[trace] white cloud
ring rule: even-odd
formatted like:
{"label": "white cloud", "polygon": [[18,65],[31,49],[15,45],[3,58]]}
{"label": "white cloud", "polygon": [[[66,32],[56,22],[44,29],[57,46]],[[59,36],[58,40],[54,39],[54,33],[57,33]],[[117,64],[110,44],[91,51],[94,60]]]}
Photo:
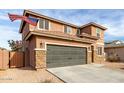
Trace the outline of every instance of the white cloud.
{"label": "white cloud", "polygon": [[1,10],[0,13],[0,20],[9,20],[9,18],[8,13],[15,14],[17,14],[22,15],[23,11],[21,10]]}
{"label": "white cloud", "polygon": [[85,10],[87,9],[83,10],[83,9],[81,10],[71,9],[73,10],[34,10],[36,11],[42,14],[43,14],[59,19],[64,20],[64,21],[78,25],[82,25],[87,23],[90,22],[95,22],[100,24],[108,28],[106,32],[105,31],[105,35],[107,35],[106,39],[107,38],[108,39],[115,38],[116,40],[116,37],[123,37],[124,35],[124,16],[123,18],[124,14],[124,10],[103,10],[105,9],[101,10],[97,10],[99,9],[95,10],[95,9],[93,10],[89,9],[91,10]]}
{"label": "white cloud", "polygon": [[23,10],[21,9],[3,9],[2,11],[1,9],[1,14],[6,14],[10,13],[19,14],[23,14]]}
{"label": "white cloud", "polygon": [[9,17],[6,15],[0,15],[0,20],[9,20]]}
{"label": "white cloud", "polygon": [[21,40],[21,35],[19,34],[17,29],[19,29],[14,27],[8,26],[0,26],[0,47],[4,47],[5,48],[10,49],[10,48],[7,41],[12,39],[13,40]]}
{"label": "white cloud", "polygon": [[16,27],[14,27],[6,25],[0,25],[1,32],[2,30],[6,31],[11,30],[9,31],[14,31],[19,32],[17,30],[19,29]]}
{"label": "white cloud", "polygon": [[104,25],[109,28],[107,29],[106,33],[107,35],[111,37],[109,38],[114,37],[114,38],[119,37],[123,37],[124,35],[124,18],[123,16],[120,20],[110,21],[105,23]]}
{"label": "white cloud", "polygon": [[21,40],[21,34],[19,34],[18,30],[19,32],[19,22],[21,21],[17,21],[13,23],[12,24],[8,16],[8,13],[17,14],[18,14],[22,15],[23,11],[19,9],[19,10],[12,9],[10,10],[11,9],[5,10],[7,9],[1,9],[0,12],[0,47],[4,47],[5,48],[10,49],[9,45],[8,44],[8,40],[12,40],[10,39],[15,40]]}

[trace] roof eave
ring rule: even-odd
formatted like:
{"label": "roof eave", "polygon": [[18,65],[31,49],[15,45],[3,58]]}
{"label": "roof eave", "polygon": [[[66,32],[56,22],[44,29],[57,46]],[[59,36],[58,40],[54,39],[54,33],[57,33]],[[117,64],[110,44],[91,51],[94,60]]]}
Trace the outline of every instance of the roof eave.
{"label": "roof eave", "polygon": [[[79,28],[79,26],[69,23],[56,19],[55,19],[51,17],[50,17],[37,13],[30,10],[24,10],[23,15],[24,17],[28,12],[28,14],[33,15],[38,17],[42,17],[47,19],[53,21],[63,24],[71,26],[77,28]],[[21,21],[21,23],[20,27],[19,32],[22,33],[22,29],[23,27],[24,21]]]}
{"label": "roof eave", "polygon": [[98,24],[94,23],[95,22],[90,22],[90,23],[80,26],[80,28],[82,28],[92,25],[100,28],[104,30],[107,30],[107,28]]}
{"label": "roof eave", "polygon": [[[22,29],[23,27],[24,21],[21,21],[20,28],[19,29],[19,33],[22,33]],[[23,15],[24,16],[25,15],[27,10],[24,10]]]}
{"label": "roof eave", "polygon": [[84,40],[73,39],[66,37],[64,37],[64,38],[57,35],[48,34],[44,33],[40,33],[35,31],[31,32],[25,37],[25,40],[27,40],[31,37],[29,36],[36,35],[41,36],[54,38],[66,40],[78,42],[82,42],[85,43],[90,44],[94,43],[94,40],[88,41],[86,40],[88,39]]}

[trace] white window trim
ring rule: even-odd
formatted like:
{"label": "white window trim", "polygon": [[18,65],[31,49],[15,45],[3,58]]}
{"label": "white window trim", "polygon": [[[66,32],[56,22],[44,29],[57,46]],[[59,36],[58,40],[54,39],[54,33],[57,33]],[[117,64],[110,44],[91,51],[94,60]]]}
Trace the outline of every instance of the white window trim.
{"label": "white window trim", "polygon": [[49,29],[48,30],[52,29],[51,28],[51,21],[47,20],[49,21]]}
{"label": "white window trim", "polygon": [[[46,30],[48,29],[44,29],[40,28],[39,25],[39,20],[38,22],[38,26],[37,26],[39,30]],[[48,21],[49,25],[49,29],[48,30],[50,30],[51,26],[51,24],[49,20],[48,19],[49,23]],[[45,21],[43,21],[44,23],[43,22],[43,27],[45,28]],[[43,20],[45,20],[44,18]],[[39,19],[40,19],[40,18],[39,17]]]}
{"label": "white window trim", "polygon": [[[80,35],[81,34],[81,30],[79,29],[77,29],[77,35]],[[79,32],[79,33],[78,34],[78,32]]]}
{"label": "white window trim", "polygon": [[[101,39],[101,29],[100,28],[96,28],[96,36],[97,36],[98,38],[97,33],[99,34],[99,39],[100,37]],[[99,33],[97,31],[98,29],[99,31]]]}
{"label": "white window trim", "polygon": [[[66,34],[72,34],[72,28],[72,27],[65,25],[64,24],[63,28],[63,32]],[[64,25],[65,26],[66,26],[68,30],[68,27],[71,31],[69,32],[66,31],[65,33]]]}
{"label": "white window trim", "polygon": [[42,48],[36,48],[33,50],[38,51],[42,50],[46,51],[46,49]]}
{"label": "white window trim", "polygon": [[[103,56],[104,51],[103,50],[103,46],[98,46],[97,49],[97,55],[99,56]],[[100,54],[98,54],[98,47],[102,47],[102,53]]]}
{"label": "white window trim", "polygon": [[68,34],[72,34],[72,27],[68,26],[66,27],[71,31],[66,33]]}

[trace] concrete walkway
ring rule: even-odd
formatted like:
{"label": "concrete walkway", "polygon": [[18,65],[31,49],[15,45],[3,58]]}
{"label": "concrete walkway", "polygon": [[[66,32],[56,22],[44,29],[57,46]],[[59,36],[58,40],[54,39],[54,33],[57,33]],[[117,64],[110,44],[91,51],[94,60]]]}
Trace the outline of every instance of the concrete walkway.
{"label": "concrete walkway", "polygon": [[48,71],[52,73],[64,81],[70,83],[123,83],[124,81],[124,73],[122,71],[110,69],[103,66],[104,65],[94,64],[89,64],[85,65],[81,65],[73,66],[63,67],[53,68],[49,68]]}

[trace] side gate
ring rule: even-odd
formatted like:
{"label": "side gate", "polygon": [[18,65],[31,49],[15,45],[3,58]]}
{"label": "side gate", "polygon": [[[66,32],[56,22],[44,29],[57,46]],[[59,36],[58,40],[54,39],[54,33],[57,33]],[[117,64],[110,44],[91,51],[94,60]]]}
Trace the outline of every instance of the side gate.
{"label": "side gate", "polygon": [[13,51],[15,52],[10,52],[9,58],[10,62],[9,66],[10,68],[23,67],[24,65],[24,52],[18,51]]}

